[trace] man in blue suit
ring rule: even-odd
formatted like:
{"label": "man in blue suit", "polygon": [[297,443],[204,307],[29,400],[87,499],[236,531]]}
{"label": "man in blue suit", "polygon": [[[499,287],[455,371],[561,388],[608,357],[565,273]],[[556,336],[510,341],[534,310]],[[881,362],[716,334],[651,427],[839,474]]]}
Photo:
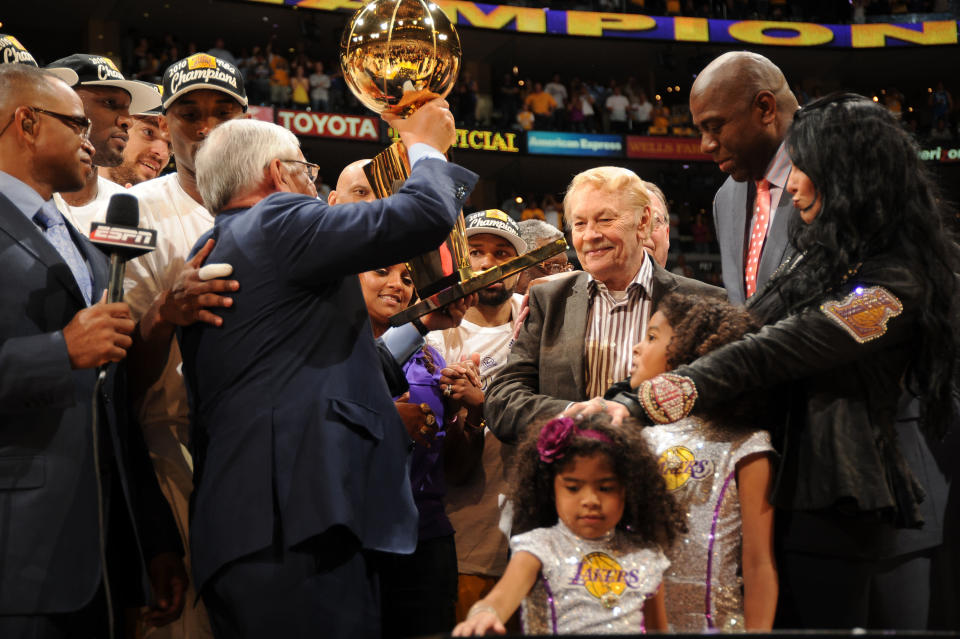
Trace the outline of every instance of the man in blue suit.
{"label": "man in blue suit", "polygon": [[315,197],[315,166],[305,161],[294,136],[281,127],[252,120],[226,122],[213,131],[196,158],[198,185],[206,206],[216,215],[214,229],[200,238],[194,252],[211,237],[217,241],[207,263],[228,262],[241,286],[220,327],[192,326],[182,331],[181,348],[190,398],[195,480],[191,540],[194,577],[218,637],[379,637],[376,568],[370,551],[412,553],[417,541],[417,517],[408,480],[409,438],[393,404],[385,382],[356,273],[399,262],[437,247],[449,232],[477,176],[442,159],[454,136],[454,124],[445,102],[436,99],[405,120],[390,119],[410,152],[413,173],[397,194],[382,200],[329,207]]}
{"label": "man in blue suit", "polygon": [[[92,169],[93,148],[87,136],[90,125],[79,98],[63,81],[26,65],[0,65],[0,637],[42,637],[105,636],[108,622],[105,586],[109,577],[115,612],[144,603],[149,596],[148,573],[153,581],[157,624],[180,616],[185,578],[179,556],[182,552],[171,514],[159,490],[138,428],[127,425],[124,377],[115,364],[125,358],[134,326],[126,303],[106,304],[102,296],[108,277],[107,259],[65,221],[53,204],[52,192],[78,190]],[[93,406],[98,367],[107,373]],[[101,570],[100,541],[106,541],[107,576]],[[98,429],[93,428],[92,409],[99,410]],[[97,514],[102,497],[102,518]]]}

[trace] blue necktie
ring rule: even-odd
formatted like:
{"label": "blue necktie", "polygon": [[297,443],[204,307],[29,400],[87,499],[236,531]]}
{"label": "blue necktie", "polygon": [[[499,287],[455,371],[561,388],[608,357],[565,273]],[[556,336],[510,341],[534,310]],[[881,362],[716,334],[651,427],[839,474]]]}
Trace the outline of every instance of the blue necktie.
{"label": "blue necktie", "polygon": [[47,201],[34,216],[35,222],[43,228],[45,237],[59,253],[69,267],[87,304],[91,305],[92,291],[92,279],[83,257],[70,235],[63,217],[52,201]]}

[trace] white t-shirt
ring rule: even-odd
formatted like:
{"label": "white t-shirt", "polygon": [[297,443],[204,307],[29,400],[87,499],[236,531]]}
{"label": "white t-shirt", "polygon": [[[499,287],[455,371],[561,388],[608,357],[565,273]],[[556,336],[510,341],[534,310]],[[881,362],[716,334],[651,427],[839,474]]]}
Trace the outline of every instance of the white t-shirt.
{"label": "white t-shirt", "polygon": [[648,100],[642,104],[638,102],[631,105],[634,118],[639,122],[650,122],[652,118],[653,105]]}
{"label": "white t-shirt", "polygon": [[593,106],[588,96],[585,95],[580,97],[581,103],[581,110],[585,118],[586,117],[593,116],[595,113]]}
{"label": "white t-shirt", "polygon": [[107,207],[111,196],[117,193],[129,192],[127,189],[98,175],[98,191],[96,197],[86,205],[78,206],[70,206],[58,192],[53,195],[57,207],[67,220],[73,224],[81,234],[89,238],[91,223],[95,221],[104,223]]}
{"label": "white t-shirt", "polygon": [[[182,268],[191,249],[201,235],[213,226],[213,216],[181,188],[176,172],[134,186],[129,191],[140,201],[140,227],[156,229],[158,237],[156,250],[127,263],[125,282],[125,301],[129,304],[135,320],[139,320],[161,291],[171,288]],[[181,442],[186,443],[189,423],[187,396],[181,370],[181,357],[177,343],[174,338],[166,366],[160,378],[146,393],[138,415],[145,430],[155,425],[175,429]]]}
{"label": "white t-shirt", "polygon": [[[507,472],[512,463],[515,447],[503,444],[487,429],[485,433],[481,463],[464,484],[447,485],[446,512],[456,532],[456,541],[459,573],[495,577],[503,574],[508,558],[508,540],[512,511],[505,495],[509,488]],[[488,388],[490,382],[506,363],[512,343],[513,321],[494,327],[479,326],[464,319],[459,327],[429,333],[426,341],[441,353],[446,361],[455,363],[475,352],[481,355],[480,370],[484,389]],[[523,296],[514,294],[510,301],[512,318],[519,316]]]}
{"label": "white t-shirt", "polygon": [[561,83],[555,82],[550,82],[544,86],[544,90],[553,97],[557,104],[557,108],[563,108],[568,96],[567,88]]}
{"label": "white t-shirt", "polygon": [[311,100],[326,101],[329,99],[329,89],[331,85],[331,79],[326,73],[322,74],[314,73],[309,76],[309,82],[311,89],[310,94]]}
{"label": "white t-shirt", "polygon": [[627,110],[630,104],[629,99],[623,95],[610,95],[606,100],[605,105],[610,112],[609,117],[611,121],[627,121]]}
{"label": "white t-shirt", "polygon": [[[480,326],[463,319],[459,327],[429,333],[425,340],[441,353],[448,363],[456,363],[474,353],[478,353],[482,356],[479,369],[484,391],[488,388],[490,380],[505,366],[512,344],[511,339],[513,331],[513,322],[494,327]],[[519,314],[523,296],[514,293],[510,301],[512,318],[516,318]]]}

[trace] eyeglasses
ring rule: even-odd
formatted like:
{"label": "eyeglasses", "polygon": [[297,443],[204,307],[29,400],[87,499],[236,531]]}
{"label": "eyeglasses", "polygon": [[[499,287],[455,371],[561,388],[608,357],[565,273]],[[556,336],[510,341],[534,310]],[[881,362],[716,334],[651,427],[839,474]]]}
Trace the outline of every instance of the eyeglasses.
{"label": "eyeglasses", "polygon": [[[26,106],[32,111],[47,115],[60,121],[65,125],[72,129],[82,138],[88,138],[90,130],[92,126],[92,122],[88,117],[62,114],[38,107],[32,106]],[[16,114],[16,110],[11,115],[10,119],[0,132],[1,137],[14,121]]]}
{"label": "eyeglasses", "polygon": [[311,182],[316,182],[319,175],[320,168],[317,164],[301,160],[293,159],[288,160],[279,160],[282,162],[290,162],[299,164],[305,167]]}

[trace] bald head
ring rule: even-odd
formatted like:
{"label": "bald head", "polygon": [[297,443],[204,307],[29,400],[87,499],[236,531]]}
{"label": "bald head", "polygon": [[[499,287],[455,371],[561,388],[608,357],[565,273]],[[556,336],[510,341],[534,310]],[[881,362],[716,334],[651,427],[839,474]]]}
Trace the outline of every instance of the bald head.
{"label": "bald head", "polygon": [[329,205],[342,204],[363,201],[373,201],[377,199],[372,190],[363,168],[370,163],[370,159],[362,159],[347,165],[342,171],[337,181],[336,189],[330,192],[327,199]]}
{"label": "bald head", "polygon": [[782,141],[799,105],[781,70],[766,57],[750,52],[727,52],[713,60],[697,77],[690,92],[690,109],[694,124],[701,131],[701,150],[711,155],[720,168],[738,181],[762,179],[766,169]]}
{"label": "bald head", "polygon": [[760,92],[769,92],[774,96],[779,110],[788,126],[799,105],[783,73],[774,63],[764,56],[749,51],[736,51],[723,54],[712,61],[698,75],[691,89],[691,98],[708,90],[731,101],[739,100],[747,104]]}

